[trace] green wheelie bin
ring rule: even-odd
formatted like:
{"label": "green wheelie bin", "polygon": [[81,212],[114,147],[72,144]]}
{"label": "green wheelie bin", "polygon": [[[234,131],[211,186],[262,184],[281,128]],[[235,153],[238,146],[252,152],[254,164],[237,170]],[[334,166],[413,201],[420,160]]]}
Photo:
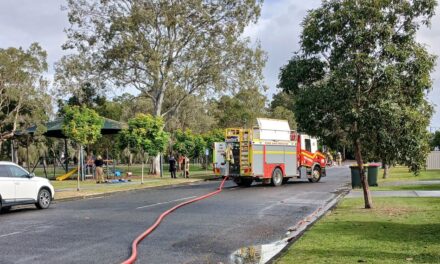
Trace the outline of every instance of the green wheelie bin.
{"label": "green wheelie bin", "polygon": [[361,182],[360,171],[358,165],[352,165],[350,166],[351,172],[351,178],[352,188],[360,188],[362,187]]}
{"label": "green wheelie bin", "polygon": [[368,180],[368,185],[371,186],[378,186],[377,180],[379,171],[379,168],[380,164],[374,163],[372,164],[368,164],[368,174],[367,172]]}

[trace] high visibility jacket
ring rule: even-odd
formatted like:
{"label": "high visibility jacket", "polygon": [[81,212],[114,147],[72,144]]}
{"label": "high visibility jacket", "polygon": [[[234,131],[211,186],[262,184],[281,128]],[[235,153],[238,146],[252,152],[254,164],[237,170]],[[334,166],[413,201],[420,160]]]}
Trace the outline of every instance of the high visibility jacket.
{"label": "high visibility jacket", "polygon": [[230,164],[234,164],[234,159],[232,150],[231,146],[228,145],[226,148],[225,152],[225,156],[226,162],[227,160]]}

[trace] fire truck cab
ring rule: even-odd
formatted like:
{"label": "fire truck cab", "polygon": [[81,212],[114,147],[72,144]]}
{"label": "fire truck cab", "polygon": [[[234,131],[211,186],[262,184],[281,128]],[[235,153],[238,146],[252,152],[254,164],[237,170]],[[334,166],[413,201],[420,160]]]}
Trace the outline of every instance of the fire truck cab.
{"label": "fire truck cab", "polygon": [[290,130],[289,123],[285,120],[281,120],[262,118],[257,118],[257,124],[253,129],[231,128],[226,129],[225,134],[225,142],[220,142],[214,143],[213,168],[215,174],[221,176],[227,176],[232,178],[237,185],[242,186],[249,186],[255,181],[260,181],[264,183],[270,183],[275,186],[280,186],[291,178],[306,178],[311,182],[317,182],[326,175],[325,168],[326,164],[324,155],[318,151],[318,146],[317,139],[304,134],[300,134]]}

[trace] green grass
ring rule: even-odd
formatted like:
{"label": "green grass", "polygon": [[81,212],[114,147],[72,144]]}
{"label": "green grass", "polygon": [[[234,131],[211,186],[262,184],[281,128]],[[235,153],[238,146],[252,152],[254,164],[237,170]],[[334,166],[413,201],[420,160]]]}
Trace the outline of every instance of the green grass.
{"label": "green grass", "polygon": [[275,262],[279,264],[304,263],[356,263],[360,262],[373,263],[440,263],[440,198],[374,198],[374,204],[375,208],[370,210],[362,209],[363,199],[344,199],[337,209],[323,218],[300,238],[296,243],[292,245],[282,257]]}
{"label": "green grass", "polygon": [[[421,171],[418,176],[414,176],[414,174],[408,171],[408,169],[404,167],[395,167],[390,169],[390,176],[386,179],[382,179],[383,170],[379,171],[378,183],[378,187],[370,186],[371,190],[381,190],[379,191],[389,190],[440,190],[440,182],[435,184],[425,185],[427,184],[405,184],[405,182],[413,181],[417,182],[419,181],[421,182],[431,180],[440,180],[440,170]],[[392,183],[396,183],[399,182],[397,186]]]}
{"label": "green grass", "polygon": [[124,191],[148,188],[162,186],[184,183],[189,183],[201,180],[194,178],[187,179],[181,178],[176,179],[166,178],[145,179],[144,184],[141,184],[140,179],[132,179],[132,183],[104,184],[97,184],[91,180],[80,182],[80,191],[76,191],[77,182],[73,180],[61,181],[51,181],[56,191],[55,195],[55,199],[59,199],[85,196],[102,194],[115,192],[120,191]]}
{"label": "green grass", "polygon": [[440,190],[440,184],[428,184],[430,185],[422,184],[411,184],[409,185],[387,186],[385,186],[371,187],[371,190],[380,191],[386,191],[405,190]]}
{"label": "green grass", "polygon": [[431,170],[421,171],[419,175],[415,177],[413,173],[408,171],[408,168],[398,166],[400,167],[395,167],[390,169],[390,173],[388,178],[384,179],[382,178],[383,174],[383,170],[379,170],[378,180],[379,184],[382,183],[398,181],[409,181],[430,180],[440,180],[440,170]]}
{"label": "green grass", "polygon": [[[198,177],[205,178],[208,176],[212,175],[212,170],[210,167],[206,170],[199,164],[190,164],[190,177]],[[120,165],[116,166],[116,169],[119,170],[125,174],[127,171],[131,171],[133,175],[140,176],[142,170],[140,164],[136,164],[129,167],[125,165]],[[54,175],[54,170],[53,166],[48,166],[50,167],[46,168],[47,176],[50,179],[54,179],[59,176],[65,174],[65,170],[60,166],[56,167]],[[41,177],[46,177],[45,172],[44,174],[44,169],[39,167],[34,170],[35,175]],[[170,177],[170,174],[168,170],[168,164],[164,164],[163,169],[163,177]],[[149,166],[145,165],[144,171],[144,175],[147,175]],[[75,168],[72,165],[69,169],[70,170]],[[110,169],[113,170],[113,166],[110,166]],[[179,175],[179,171],[177,174]]]}

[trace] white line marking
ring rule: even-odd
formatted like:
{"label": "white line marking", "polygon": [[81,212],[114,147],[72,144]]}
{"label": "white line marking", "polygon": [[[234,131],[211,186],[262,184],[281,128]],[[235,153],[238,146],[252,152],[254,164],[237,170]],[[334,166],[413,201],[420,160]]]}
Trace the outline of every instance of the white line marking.
{"label": "white line marking", "polygon": [[144,206],[138,207],[135,209],[139,209],[151,207],[164,204],[171,203],[179,201],[186,200],[197,197],[195,196],[189,196],[191,197],[187,197],[174,200],[165,202],[157,203]]}
{"label": "white line marking", "polygon": [[23,232],[15,232],[11,233],[2,235],[0,235],[0,239],[1,238],[14,235],[22,233]]}

